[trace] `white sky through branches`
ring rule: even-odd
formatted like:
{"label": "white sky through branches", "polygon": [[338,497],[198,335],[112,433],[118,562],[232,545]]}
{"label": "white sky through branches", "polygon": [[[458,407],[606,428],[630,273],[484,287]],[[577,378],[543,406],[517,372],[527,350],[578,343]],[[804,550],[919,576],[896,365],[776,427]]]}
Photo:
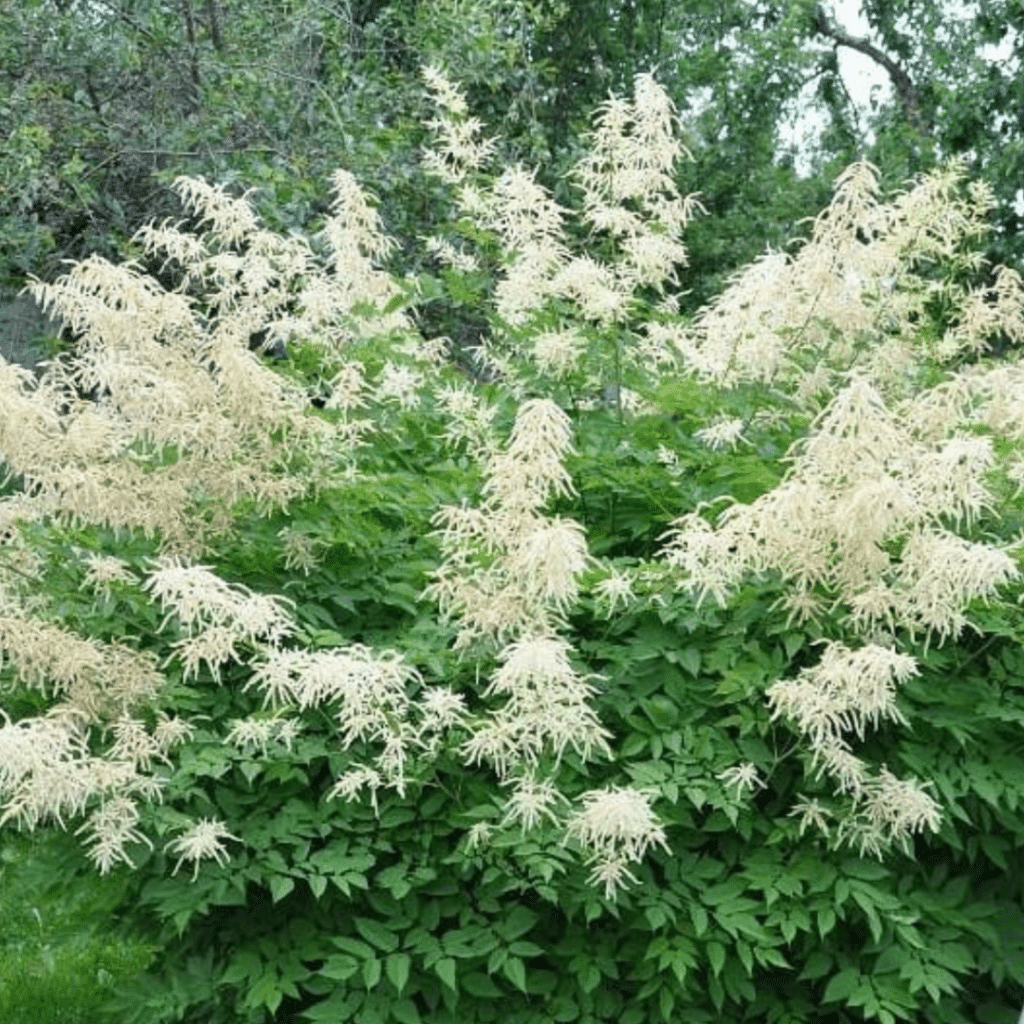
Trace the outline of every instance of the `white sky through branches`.
{"label": "white sky through branches", "polygon": [[[892,84],[885,70],[867,56],[844,45],[838,48],[838,63],[843,86],[856,108],[862,126],[874,104],[889,102],[893,94]],[[824,126],[825,118],[813,95],[818,83],[817,78],[807,85],[795,105],[795,113],[788,135],[783,131],[782,143],[795,146],[797,167],[801,174],[813,174],[808,146]],[[867,38],[876,44],[881,45],[861,11],[861,0],[835,0],[824,5],[837,24],[855,38]],[[1006,60],[1013,51],[1014,34],[1012,29],[1000,45],[986,45],[979,48],[979,56],[992,62]],[[953,0],[948,6],[963,11],[959,0]]]}

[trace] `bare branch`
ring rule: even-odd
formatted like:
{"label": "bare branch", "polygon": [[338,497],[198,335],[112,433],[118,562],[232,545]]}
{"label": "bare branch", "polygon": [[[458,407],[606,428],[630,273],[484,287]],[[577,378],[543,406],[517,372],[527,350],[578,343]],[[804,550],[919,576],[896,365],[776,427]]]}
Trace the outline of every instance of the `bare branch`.
{"label": "bare branch", "polygon": [[845,46],[864,54],[883,68],[888,74],[902,106],[907,122],[923,134],[930,134],[930,129],[921,112],[918,92],[911,78],[905,69],[867,39],[853,36],[841,26],[819,5],[816,12],[815,27],[818,33],[833,40],[837,46]]}

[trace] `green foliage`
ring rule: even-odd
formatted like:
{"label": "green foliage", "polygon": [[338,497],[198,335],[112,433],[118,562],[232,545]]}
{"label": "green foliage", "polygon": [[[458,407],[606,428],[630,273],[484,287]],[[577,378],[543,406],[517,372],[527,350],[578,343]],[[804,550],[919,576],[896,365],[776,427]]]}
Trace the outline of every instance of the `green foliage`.
{"label": "green foliage", "polygon": [[[158,949],[159,975],[123,989],[113,1009],[119,1021],[397,1020],[402,1021],[674,1020],[681,1011],[694,1020],[897,1021],[972,1022],[974,1010],[1024,968],[1019,909],[1021,772],[1014,738],[1023,716],[1019,621],[993,616],[985,624],[988,642],[931,654],[926,673],[903,692],[914,731],[887,738],[894,763],[933,779],[951,816],[940,834],[884,864],[829,850],[811,831],[801,838],[789,810],[804,782],[787,757],[792,738],[769,721],[760,696],[769,681],[801,664],[817,635],[790,628],[770,608],[775,594],[763,587],[745,592],[728,611],[697,610],[679,597],[650,603],[609,622],[582,609],[576,624],[587,663],[605,677],[600,703],[633,783],[658,790],[672,840],[671,855],[656,855],[639,870],[640,883],[612,905],[597,896],[551,834],[515,832],[476,851],[466,849],[465,828],[498,813],[489,787],[446,758],[423,784],[380,800],[379,815],[367,804],[323,800],[340,758],[328,733],[308,735],[290,751],[277,744],[263,756],[227,753],[214,732],[199,732],[179,760],[166,804],[195,815],[224,814],[243,843],[229,865],[204,867],[195,883],[171,874],[167,855],[138,850],[139,870],[122,875],[122,910]],[[397,520],[386,531],[393,574],[367,593],[376,549],[337,542],[348,555],[309,579],[298,602],[311,637],[334,643],[323,622],[353,640],[358,624],[380,622],[373,639],[438,652],[443,637],[422,635],[399,611],[401,589],[419,586],[416,560]],[[231,672],[222,684],[181,693],[178,709],[219,721],[257,709],[240,689],[245,673]],[[767,786],[749,801],[713,778],[740,759],[755,764]],[[133,629],[143,625],[123,599],[107,615]],[[458,666],[421,659],[427,673],[444,677]],[[246,533],[246,551],[253,556],[261,545]],[[247,564],[241,552],[223,565]]]}
{"label": "green foliage", "polygon": [[95,6],[82,0],[31,0],[6,7],[0,34],[0,137],[5,143],[0,165],[0,276],[22,284],[28,272],[51,280],[64,260],[98,252],[114,260],[132,252],[128,239],[141,221],[182,215],[166,188],[175,175],[189,173],[250,186],[271,226],[279,230],[305,228],[326,212],[318,185],[338,164],[338,157],[381,195],[390,232],[411,248],[428,228],[436,211],[417,165],[425,114],[418,74],[422,63],[445,63],[474,90],[474,99],[515,139],[518,158],[536,159],[543,144],[536,116],[537,73],[525,56],[532,27],[528,5],[387,0],[330,6],[311,0],[287,4],[233,0],[187,1],[183,6],[115,4]]}
{"label": "green foliage", "polygon": [[[698,601],[652,558],[672,520],[730,495],[748,505],[780,483],[791,443],[807,436],[809,413],[752,384],[723,390],[668,373],[653,392],[656,408],[625,415],[621,388],[644,377],[622,359],[623,340],[654,314],[641,297],[622,325],[588,325],[584,370],[549,380],[524,358],[516,382],[526,394],[548,387],[572,409],[574,493],[559,496],[555,511],[583,524],[598,564],[584,578],[587,593],[566,613],[579,660],[595,678],[594,706],[614,745],[612,761],[542,755],[566,801],[625,780],[654,799],[668,840],[634,868],[637,880],[612,902],[595,886],[573,843],[547,819],[528,831],[502,821],[503,802],[487,770],[464,764],[456,738],[413,757],[407,781],[353,801],[330,795],[340,772],[375,752],[362,738],[344,749],[331,710],[313,704],[296,709],[296,737],[226,743],[228,722],[271,716],[252,683],[255,643],[216,675],[206,664],[191,679],[174,653],[188,631],[134,583],[113,581],[104,595],[88,588],[82,553],[115,555],[143,577],[159,539],[52,521],[25,526],[22,538],[38,560],[39,614],[91,638],[129,641],[166,667],[166,685],[146,714],[169,711],[195,722],[194,732],[156,772],[166,783],[162,801],[143,805],[141,831],[155,842],[129,846],[135,870],[118,866],[112,884],[122,931],[156,952],[150,973],[121,983],[110,1004],[112,1019],[129,1023],[254,1024],[312,1021],[408,1024],[729,1021],[787,1024],[1011,1022],[995,993],[1017,996],[1024,967],[1020,898],[1024,836],[1018,813],[1023,620],[1012,598],[972,612],[979,632],[928,650],[901,633],[899,646],[918,655],[921,671],[896,698],[910,728],[884,723],[865,739],[865,759],[931,780],[947,815],[940,832],[913,836],[879,863],[825,839],[812,823],[848,809],[792,728],[772,717],[764,699],[769,686],[816,663],[819,642],[844,635],[838,605],[802,626],[779,605],[787,584],[772,571],[745,582],[722,608]],[[248,502],[205,560],[222,580],[291,599],[299,630],[286,649],[330,650],[357,643],[399,652],[418,673],[409,689],[446,684],[466,693],[474,713],[487,703],[479,677],[494,668],[494,650],[453,650],[455,631],[421,596],[443,558],[434,518],[439,508],[477,499],[487,473],[469,446],[445,442],[446,417],[433,406],[390,413],[360,452],[357,477],[344,486],[331,483],[266,517]],[[231,854],[184,866],[168,848],[187,820],[226,820]],[[456,309],[489,303],[497,272],[439,275],[430,285]],[[701,444],[695,433],[716,416],[750,417],[770,411],[734,452]],[[636,598],[610,615],[598,587],[611,571],[639,567]],[[16,683],[9,665],[4,707],[19,721],[46,709],[48,698]],[[1021,502],[1003,485],[999,504],[975,529],[1008,535],[1020,521]],[[329,375],[312,338],[284,372],[314,388]],[[477,390],[497,403],[498,434],[507,436],[517,395],[496,385]],[[509,349],[570,313],[556,302],[521,332],[504,332]],[[281,531],[306,538],[318,555],[309,566],[290,565]],[[373,338],[352,349],[374,371],[386,357]],[[55,874],[80,886],[80,857],[70,850]],[[608,383],[619,390],[595,402],[573,401]],[[113,971],[94,949],[88,969]],[[616,240],[602,237],[603,257],[614,258]],[[481,231],[484,256],[496,240]]]}
{"label": "green foliage", "polygon": [[[632,783],[657,790],[673,848],[639,868],[639,883],[612,905],[596,894],[550,829],[511,832],[474,851],[467,848],[466,828],[499,814],[491,787],[447,756],[404,795],[381,796],[379,805],[324,800],[342,757],[328,729],[308,731],[292,750],[276,743],[263,754],[227,751],[214,731],[200,730],[181,753],[163,806],[150,810],[158,835],[180,815],[224,815],[241,841],[229,864],[173,875],[170,855],[135,848],[138,870],[117,875],[121,916],[157,950],[157,973],[121,984],[110,1011],[123,1022],[408,1021],[606,1021],[741,1020],[846,1024],[857,1020],[953,1022],[1002,1021],[991,995],[1024,971],[1019,882],[1023,869],[1016,731],[1024,717],[1019,613],[989,613],[981,640],[929,654],[925,673],[902,691],[901,704],[914,726],[879,738],[893,764],[932,779],[950,815],[940,834],[882,864],[830,849],[789,814],[798,796],[818,796],[792,761],[792,737],[770,719],[762,701],[765,685],[803,665],[820,632],[792,628],[771,607],[777,592],[762,585],[743,592],[727,610],[703,609],[665,590],[609,621],[584,602],[573,623],[587,664],[603,676],[599,705]],[[470,485],[469,476],[440,462],[420,470],[431,450],[423,437],[417,462],[414,442],[378,451],[375,482],[297,505],[286,518],[294,528],[316,533],[329,547],[322,566],[290,587],[306,636],[316,645],[358,640],[401,648],[430,679],[467,671],[443,653],[447,638],[414,601],[435,554],[421,538],[430,508]],[[69,556],[51,533],[49,590],[66,594],[64,619],[95,635],[146,635],[164,652],[154,608],[126,587],[102,610],[80,597]],[[642,557],[650,541],[636,536],[622,493],[634,503],[674,482],[653,462],[632,489],[615,473],[595,477],[572,508],[626,561]],[[253,521],[224,546],[216,568],[226,577],[263,590],[280,571],[275,539],[280,520]],[[177,711],[219,722],[260,710],[238,669],[174,696]],[[581,437],[651,442],[651,426],[642,419],[625,424],[599,411],[580,417]],[[754,763],[765,784],[750,800],[715,777],[738,761]],[[145,547],[86,532],[66,538],[141,563]],[[704,455],[703,489],[686,473],[689,502],[716,494],[717,473],[737,460]],[[599,782],[607,767],[576,765],[566,794]],[[580,457],[579,480],[609,460],[597,447]],[[679,390],[676,415],[691,415]],[[666,441],[677,428],[670,420],[658,437]],[[97,951],[96,968],[115,972]]]}

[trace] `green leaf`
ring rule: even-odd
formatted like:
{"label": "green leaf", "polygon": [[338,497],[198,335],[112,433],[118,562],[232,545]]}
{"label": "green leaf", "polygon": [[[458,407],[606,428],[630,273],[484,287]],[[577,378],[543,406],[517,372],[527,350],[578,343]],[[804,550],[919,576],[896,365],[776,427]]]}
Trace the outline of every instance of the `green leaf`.
{"label": "green leaf", "polygon": [[655,694],[645,702],[645,711],[657,729],[665,731],[675,724],[679,716],[679,708],[671,699],[661,694]]}
{"label": "green leaf", "polygon": [[589,993],[593,991],[600,985],[602,977],[602,972],[595,964],[587,962],[577,974],[580,986],[584,993]]}
{"label": "green leaf", "polygon": [[376,877],[376,883],[385,888],[397,899],[401,899],[411,890],[411,885],[407,878],[408,870],[407,864],[403,862],[389,867],[378,873]]}
{"label": "green leaf", "polygon": [[643,751],[648,746],[648,737],[637,733],[630,733],[622,743],[620,749],[620,756],[624,759],[632,758]]}
{"label": "green leaf", "polygon": [[382,968],[380,960],[376,957],[371,957],[363,962],[362,967],[362,976],[367,990],[371,990],[379,983],[382,973]]}
{"label": "green leaf", "polygon": [[516,903],[504,920],[496,921],[493,928],[501,937],[510,942],[518,938],[530,930],[539,918],[535,913]]}
{"label": "green leaf", "polygon": [[531,957],[540,956],[544,954],[546,950],[534,943],[526,941],[517,941],[510,944],[508,948],[510,953],[516,956],[523,957]]}
{"label": "green leaf", "polygon": [[471,972],[462,976],[461,983],[464,990],[471,995],[481,998],[499,998],[503,993],[486,974],[479,972]]}
{"label": "green leaf", "polygon": [[269,972],[260,977],[248,990],[246,994],[246,1004],[252,1006],[266,1006],[272,1015],[281,1003],[283,996],[275,973]]}
{"label": "green leaf", "polygon": [[[728,911],[727,906],[733,906],[734,910],[744,910],[750,907],[743,905],[738,905],[737,896],[746,890],[748,882],[745,878],[737,876],[727,881],[710,887],[700,894],[704,902],[711,905],[722,904],[722,909]],[[750,900],[746,901],[752,907],[753,904]]]}
{"label": "green leaf", "polygon": [[318,970],[318,974],[326,978],[334,980],[347,980],[358,972],[360,964],[358,959],[345,953],[329,957]]}
{"label": "green leaf", "polygon": [[826,987],[823,997],[823,1002],[845,1001],[859,988],[861,980],[861,974],[859,970],[853,967],[848,967],[832,978]]}
{"label": "green leaf", "polygon": [[683,950],[677,949],[672,951],[668,954],[669,960],[669,965],[676,977],[680,985],[684,985],[687,972],[694,962],[691,955]]}
{"label": "green leaf", "polygon": [[400,995],[407,984],[410,972],[411,959],[407,953],[390,953],[385,960],[385,972],[387,977],[395,987]]}
{"label": "green leaf", "polygon": [[334,936],[331,940],[333,944],[337,947],[361,960],[373,957],[375,954],[372,948],[364,942],[349,936]]}
{"label": "green leaf", "polygon": [[277,903],[291,892],[295,887],[295,879],[287,875],[276,875],[270,879],[269,885],[272,897],[272,902]]}
{"label": "green leaf", "polygon": [[688,647],[675,652],[675,658],[677,662],[691,674],[695,678],[699,675],[701,663],[701,653],[699,648],[693,647]]}
{"label": "green leaf", "polygon": [[663,1020],[671,1020],[675,1004],[675,995],[671,988],[666,986],[661,988],[659,995],[659,1010]]}
{"label": "green leaf", "polygon": [[367,918],[358,917],[353,920],[356,929],[363,938],[372,945],[385,952],[391,952],[398,948],[399,942],[398,936],[378,922]]}
{"label": "green leaf", "polygon": [[753,969],[753,955],[750,947],[746,942],[740,941],[736,944],[737,953],[748,975],[752,975]]}
{"label": "green leaf", "polygon": [[668,921],[668,916],[665,910],[661,906],[652,905],[644,909],[644,916],[652,930],[657,930]]}
{"label": "green leaf", "polygon": [[[353,1011],[353,1001],[352,993],[343,989],[333,991],[330,997],[317,1003],[303,1012],[302,1016],[312,1021],[321,1021],[325,1024],[333,1024],[340,1020],[351,1020]],[[363,996],[359,995],[360,1002]]]}
{"label": "green leaf", "polygon": [[910,952],[900,945],[890,945],[878,956],[873,968],[872,974],[877,975],[899,970],[910,957]]}
{"label": "green leaf", "polygon": [[848,858],[841,863],[841,870],[847,875],[867,882],[879,881],[889,877],[892,873],[890,869],[874,861],[863,859]]}
{"label": "green leaf", "polygon": [[434,971],[445,985],[453,991],[457,991],[456,978],[456,960],[450,957],[445,957],[436,961],[434,965]]}
{"label": "green leaf", "polygon": [[726,951],[723,944],[715,940],[711,940],[706,944],[705,949],[708,959],[713,971],[714,976],[718,976],[724,965],[726,957]]}
{"label": "green leaf", "polygon": [[394,1001],[390,1007],[390,1012],[393,1017],[402,1024],[421,1024],[421,1018],[416,1004],[410,999],[400,999]]}
{"label": "green leaf", "polygon": [[515,957],[510,957],[502,964],[502,971],[511,982],[521,991],[526,992],[526,984],[525,967],[523,961]]}
{"label": "green leaf", "polygon": [[873,939],[876,943],[880,941],[883,933],[883,926],[876,909],[875,905],[866,894],[857,889],[852,889],[852,896],[861,908],[867,920]]}
{"label": "green leaf", "polygon": [[707,929],[708,925],[708,914],[704,907],[696,903],[690,903],[690,913],[693,923],[696,935],[699,937],[703,935]]}
{"label": "green leaf", "polygon": [[813,950],[804,962],[803,969],[797,980],[812,980],[822,977],[830,971],[834,962],[832,954],[824,950]]}
{"label": "green leaf", "polygon": [[243,949],[233,956],[227,968],[221,976],[221,981],[225,983],[236,983],[246,979],[251,979],[259,975],[262,970],[262,961],[260,957],[255,951]]}

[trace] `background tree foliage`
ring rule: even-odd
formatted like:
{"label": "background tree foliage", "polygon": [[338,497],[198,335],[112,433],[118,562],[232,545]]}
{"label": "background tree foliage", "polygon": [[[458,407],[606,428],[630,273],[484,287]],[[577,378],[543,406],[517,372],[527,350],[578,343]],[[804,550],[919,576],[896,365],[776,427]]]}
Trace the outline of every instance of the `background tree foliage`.
{"label": "background tree foliage", "polygon": [[[1020,70],[1022,14],[1013,0],[963,4],[865,3],[871,36],[857,41],[826,7],[807,0],[783,3],[566,0],[437,0],[293,0],[287,3],[198,0],[148,4],[122,0],[9,0],[0,6],[0,135],[3,139],[2,272],[15,285],[30,271],[51,278],[63,258],[124,251],[134,227],[147,217],[179,214],[163,185],[176,173],[194,173],[255,188],[264,213],[279,227],[308,227],[326,212],[310,182],[324,179],[339,162],[374,186],[390,231],[409,249],[430,229],[438,197],[415,169],[425,113],[416,69],[438,63],[466,85],[474,108],[506,145],[508,157],[544,167],[550,186],[575,159],[577,140],[595,106],[640,70],[655,69],[682,113],[694,161],[681,171],[685,191],[699,190],[711,217],[691,238],[691,308],[713,295],[727,274],[765,249],[786,245],[804,211],[825,204],[830,176],[861,154],[872,158],[892,185],[950,155],[968,154],[973,172],[991,183],[998,198],[990,254],[996,263],[1020,254],[1016,204],[1024,142]],[[838,76],[837,50],[857,45],[904,83],[866,117],[859,115]],[[823,128],[804,142],[799,163],[789,141],[793,120],[813,102],[824,116]],[[990,45],[1009,47],[997,60]]]}

